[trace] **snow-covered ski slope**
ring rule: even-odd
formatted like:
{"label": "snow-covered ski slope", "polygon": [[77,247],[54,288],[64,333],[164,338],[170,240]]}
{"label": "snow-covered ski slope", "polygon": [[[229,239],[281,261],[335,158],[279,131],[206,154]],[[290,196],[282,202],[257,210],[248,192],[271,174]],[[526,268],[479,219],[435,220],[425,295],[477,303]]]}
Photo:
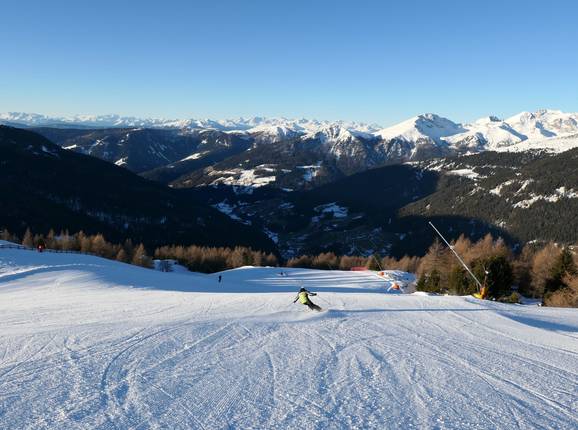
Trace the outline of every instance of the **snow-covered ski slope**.
{"label": "snow-covered ski slope", "polygon": [[[220,285],[216,275],[163,273],[87,256],[0,249],[0,429],[149,429],[249,429],[372,429],[448,428],[461,429],[570,429],[578,427],[578,310],[506,305],[468,298],[383,294],[382,281],[367,273],[287,269],[288,276],[279,276],[280,268],[247,268],[224,272]],[[318,314],[292,302],[300,284],[319,294],[314,300],[329,311]]]}

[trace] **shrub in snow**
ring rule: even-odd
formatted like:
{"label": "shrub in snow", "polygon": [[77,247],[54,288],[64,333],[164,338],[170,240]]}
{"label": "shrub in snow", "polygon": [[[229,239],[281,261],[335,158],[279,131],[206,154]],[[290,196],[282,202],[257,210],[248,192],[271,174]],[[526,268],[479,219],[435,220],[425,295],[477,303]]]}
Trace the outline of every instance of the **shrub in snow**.
{"label": "shrub in snow", "polygon": [[162,271],[163,272],[172,272],[173,270],[173,265],[172,261],[168,260],[160,260],[158,264],[158,270]]}

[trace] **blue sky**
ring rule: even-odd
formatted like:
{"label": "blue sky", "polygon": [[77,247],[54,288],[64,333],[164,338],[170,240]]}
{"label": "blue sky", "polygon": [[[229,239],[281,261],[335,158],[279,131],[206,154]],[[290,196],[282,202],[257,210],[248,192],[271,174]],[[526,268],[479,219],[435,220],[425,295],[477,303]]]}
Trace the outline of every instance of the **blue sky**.
{"label": "blue sky", "polygon": [[277,116],[356,120],[389,125],[422,112],[434,112],[458,121],[467,121],[490,114],[508,116],[523,110],[549,108],[578,112],[578,2],[572,1],[388,1],[186,1],[21,1],[5,2],[2,6],[0,81],[0,112],[19,111],[59,115],[119,113],[125,115],[179,118],[223,118],[243,116]]}

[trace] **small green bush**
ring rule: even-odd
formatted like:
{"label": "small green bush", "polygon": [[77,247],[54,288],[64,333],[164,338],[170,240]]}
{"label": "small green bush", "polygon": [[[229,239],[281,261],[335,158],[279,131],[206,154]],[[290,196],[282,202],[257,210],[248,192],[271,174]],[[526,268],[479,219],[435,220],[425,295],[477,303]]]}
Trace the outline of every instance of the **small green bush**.
{"label": "small green bush", "polygon": [[497,299],[497,301],[504,303],[508,303],[515,304],[521,303],[521,297],[519,293],[515,292],[513,292],[513,293],[507,296],[503,296]]}

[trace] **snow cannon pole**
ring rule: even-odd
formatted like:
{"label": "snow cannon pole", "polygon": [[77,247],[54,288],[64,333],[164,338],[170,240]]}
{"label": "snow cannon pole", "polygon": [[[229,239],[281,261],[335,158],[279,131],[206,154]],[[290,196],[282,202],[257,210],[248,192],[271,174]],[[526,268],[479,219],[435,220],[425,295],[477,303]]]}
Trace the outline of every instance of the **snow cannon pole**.
{"label": "snow cannon pole", "polygon": [[[383,269],[379,261],[375,256],[375,254],[372,254],[371,257],[376,263],[380,271],[383,271]],[[353,246],[359,255],[362,255],[358,247],[353,244]],[[373,246],[376,248],[375,245],[371,239],[369,239]]]}
{"label": "snow cannon pole", "polygon": [[455,250],[436,227],[434,226],[432,222],[429,222],[430,225],[441,238],[448,247],[453,253],[467,271],[475,281],[476,282],[478,286],[480,291],[481,291],[483,287],[479,280],[478,279],[462,259]]}
{"label": "snow cannon pole", "polygon": [[[375,256],[375,252],[374,252],[371,257],[373,258],[377,265],[380,271],[383,271],[383,269],[379,261]],[[377,247],[373,241],[369,236],[368,239],[373,247],[374,249],[374,251],[378,248]],[[359,249],[358,252],[359,254]]]}

